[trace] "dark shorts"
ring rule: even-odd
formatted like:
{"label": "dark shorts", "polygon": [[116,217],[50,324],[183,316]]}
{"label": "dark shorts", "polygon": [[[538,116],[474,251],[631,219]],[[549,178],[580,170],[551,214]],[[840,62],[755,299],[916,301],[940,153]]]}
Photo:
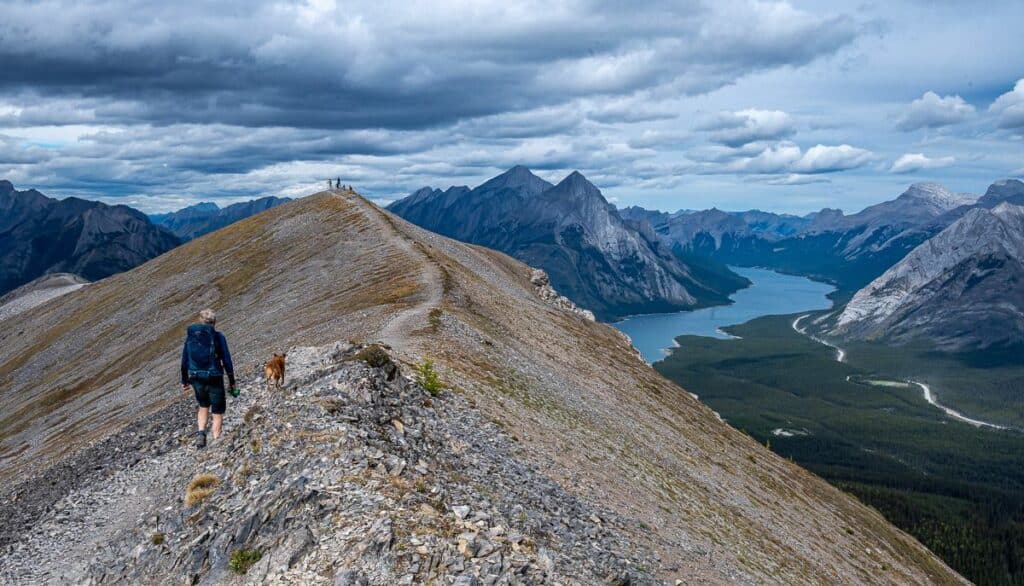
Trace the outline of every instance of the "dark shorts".
{"label": "dark shorts", "polygon": [[211,408],[212,414],[224,414],[226,409],[226,396],[223,381],[217,382],[191,382],[195,395],[196,399],[200,407],[207,408]]}

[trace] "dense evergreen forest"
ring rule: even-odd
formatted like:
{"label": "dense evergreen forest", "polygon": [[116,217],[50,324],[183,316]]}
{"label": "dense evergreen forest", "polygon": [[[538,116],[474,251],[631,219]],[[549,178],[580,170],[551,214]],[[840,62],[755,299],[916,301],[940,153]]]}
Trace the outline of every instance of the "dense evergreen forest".
{"label": "dense evergreen forest", "polygon": [[[961,574],[979,584],[1024,584],[1024,432],[979,428],[953,420],[923,400],[919,388],[877,367],[901,364],[901,376],[917,368],[933,374],[944,370],[912,350],[862,347],[851,349],[847,363],[836,363],[833,351],[792,331],[790,317],[771,316],[727,329],[741,339],[723,340],[692,336],[679,337],[681,347],[654,368],[695,394],[731,424],[879,510],[888,520],[916,537]],[[996,388],[1022,374],[1024,366],[1014,368],[1002,363],[1002,368],[973,370],[975,388]],[[1015,410],[1009,405],[1004,415],[1012,422]],[[878,353],[886,353],[887,360],[869,360]],[[933,388],[941,388],[941,381],[930,378]],[[991,404],[985,413],[1000,414]]]}

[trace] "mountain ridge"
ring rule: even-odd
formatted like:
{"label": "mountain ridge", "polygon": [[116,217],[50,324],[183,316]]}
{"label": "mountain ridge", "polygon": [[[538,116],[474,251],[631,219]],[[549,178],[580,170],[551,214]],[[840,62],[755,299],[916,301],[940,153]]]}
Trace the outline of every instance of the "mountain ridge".
{"label": "mountain ridge", "polygon": [[[294,201],[194,240],[150,262],[18,315],[0,333],[0,347],[11,350],[0,364],[0,424],[4,514],[48,519],[24,504],[38,491],[55,497],[108,482],[146,493],[131,479],[144,463],[126,463],[127,471],[100,469],[54,477],[30,470],[118,433],[126,441],[148,442],[149,428],[132,429],[135,420],[175,405],[184,405],[179,424],[186,439],[190,429],[189,399],[173,384],[183,329],[201,306],[215,307],[242,373],[272,350],[387,338],[395,361],[408,366],[433,358],[445,383],[466,398],[466,405],[517,439],[515,456],[579,500],[607,508],[622,536],[660,565],[635,570],[638,581],[810,581],[962,583],[962,579],[910,537],[892,527],[878,514],[716,419],[712,412],[641,362],[621,333],[543,300],[527,266],[498,252],[456,242],[421,229],[348,192],[328,192]],[[222,453],[233,452],[258,466],[256,490],[289,490],[268,503],[299,503],[288,517],[309,524],[324,516],[319,485],[299,482],[300,471],[279,463],[280,476],[264,476],[267,465],[236,432],[267,434],[273,422],[256,413],[248,422],[229,419],[230,448],[203,456],[206,471],[220,471]],[[232,548],[249,547],[248,533],[211,534],[189,524],[222,518],[216,506],[188,509],[180,515],[200,564],[180,570],[201,578],[226,563]],[[283,534],[273,526],[255,538],[268,558],[290,566],[329,542],[331,535],[293,525]],[[387,375],[383,369],[373,375],[355,371],[350,378],[295,380],[284,398],[304,410],[325,393],[379,392],[364,380]],[[262,434],[264,452],[272,455],[316,445],[313,435],[275,445]],[[218,494],[241,506],[230,518],[259,513],[257,499],[233,500],[236,489],[225,485]],[[184,494],[192,467],[160,479],[178,495]],[[334,394],[325,406],[349,414],[357,399]],[[341,517],[332,531],[363,531],[353,518]],[[171,518],[166,542],[178,548],[181,528]],[[110,326],[134,323],[130,336],[110,338]],[[338,418],[321,432],[364,425]],[[465,538],[471,556],[479,554],[481,535]],[[29,371],[36,402],[22,402]],[[374,417],[374,433],[400,426]],[[167,442],[171,454],[183,449],[173,432]],[[148,541],[138,547],[147,564],[153,559]],[[281,270],[270,270],[277,254],[288,256]],[[572,567],[558,562],[556,570],[574,576]],[[364,552],[382,552],[372,537]],[[380,474],[390,474],[397,461],[388,460]],[[395,532],[383,542],[409,537]],[[570,527],[585,520],[568,516]],[[174,560],[186,550],[172,549]]]}
{"label": "mountain ridge", "polygon": [[232,204],[222,208],[212,202],[201,202],[173,212],[148,216],[154,223],[168,229],[183,241],[190,240],[286,202],[291,198],[280,198],[273,195],[248,201]]}
{"label": "mountain ridge", "polygon": [[835,284],[843,291],[851,293],[863,287],[901,259],[914,248],[937,233],[975,206],[991,207],[1003,198],[1024,197],[1024,184],[1015,180],[1003,180],[993,184],[983,197],[953,192],[936,183],[914,183],[894,199],[871,205],[856,213],[847,215],[840,210],[827,208],[804,216],[797,216],[752,210],[741,212],[725,212],[714,209],[685,214],[664,214],[633,209],[629,213],[639,218],[656,221],[655,230],[668,244],[685,254],[742,266],[765,266],[784,272],[803,275]]}

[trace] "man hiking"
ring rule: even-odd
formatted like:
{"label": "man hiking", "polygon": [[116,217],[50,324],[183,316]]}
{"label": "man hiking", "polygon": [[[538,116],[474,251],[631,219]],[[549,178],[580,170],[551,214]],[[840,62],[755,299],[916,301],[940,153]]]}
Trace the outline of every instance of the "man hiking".
{"label": "man hiking", "polygon": [[183,390],[187,392],[190,386],[193,390],[198,404],[197,421],[198,428],[196,442],[198,449],[206,446],[206,430],[208,413],[212,412],[213,439],[218,439],[222,432],[223,415],[226,409],[226,402],[223,375],[227,374],[229,381],[229,391],[233,397],[238,397],[239,393],[236,386],[232,362],[226,339],[223,334],[215,330],[216,316],[212,309],[204,309],[199,313],[200,323],[189,325],[182,353],[181,364],[181,379]]}

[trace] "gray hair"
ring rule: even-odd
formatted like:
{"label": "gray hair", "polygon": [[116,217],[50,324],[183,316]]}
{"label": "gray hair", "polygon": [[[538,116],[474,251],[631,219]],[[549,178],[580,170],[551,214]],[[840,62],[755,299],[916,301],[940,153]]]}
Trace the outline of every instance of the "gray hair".
{"label": "gray hair", "polygon": [[201,311],[199,315],[200,319],[203,323],[210,324],[216,324],[216,316],[215,312],[211,309],[208,308]]}

